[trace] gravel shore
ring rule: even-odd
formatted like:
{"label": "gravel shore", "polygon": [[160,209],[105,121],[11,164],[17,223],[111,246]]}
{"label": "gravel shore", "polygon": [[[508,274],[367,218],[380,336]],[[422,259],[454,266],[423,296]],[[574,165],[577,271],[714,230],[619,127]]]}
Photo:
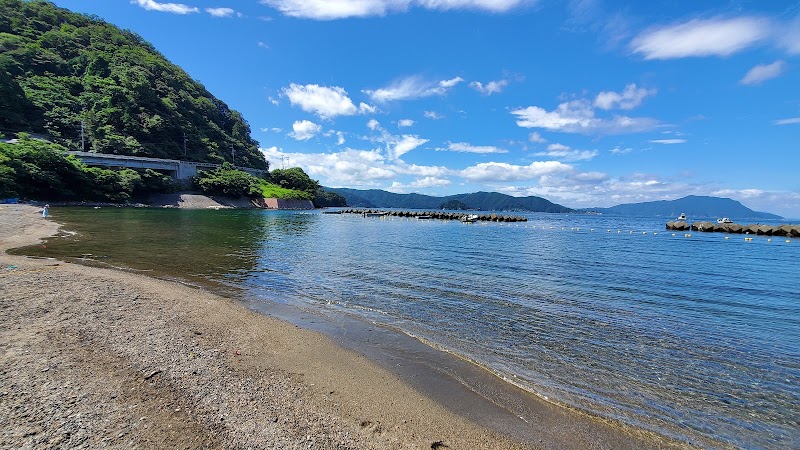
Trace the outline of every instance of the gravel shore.
{"label": "gravel shore", "polygon": [[[34,243],[57,232],[58,224],[43,218],[36,208],[24,205],[1,205],[0,214],[0,448],[322,448],[326,449],[409,448],[530,448],[534,443],[521,444],[475,425],[427,397],[359,354],[343,349],[322,335],[248,310],[236,302],[193,287],[125,272],[5,254],[6,249]],[[541,439],[535,448],[657,448],[674,446],[646,433],[628,433],[570,411],[563,414],[585,424],[580,435]]]}

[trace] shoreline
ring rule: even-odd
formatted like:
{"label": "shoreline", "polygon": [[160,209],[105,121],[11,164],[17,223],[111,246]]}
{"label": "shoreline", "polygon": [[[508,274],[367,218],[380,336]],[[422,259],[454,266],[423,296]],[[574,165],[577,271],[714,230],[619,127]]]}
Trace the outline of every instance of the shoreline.
{"label": "shoreline", "polygon": [[[4,205],[0,212],[0,250],[2,303],[4,310],[0,385],[0,423],[7,431],[0,435],[1,446],[43,446],[70,430],[68,445],[132,445],[141,447],[178,446],[177,438],[190,439],[188,446],[352,448],[432,448],[444,445],[454,448],[678,448],[687,446],[646,431],[613,423],[537,399],[524,401],[529,424],[509,422],[502,431],[497,415],[484,417],[484,428],[464,416],[485,407],[491,400],[473,390],[471,399],[467,385],[426,378],[415,386],[359,348],[350,350],[328,336],[246,308],[239,302],[181,284],[115,270],[8,255],[5,251],[54,234],[59,225],[41,218],[32,206]],[[87,419],[76,431],[69,426],[76,413]],[[458,402],[485,402],[455,413]],[[92,401],[59,402],[73,397]],[[113,382],[129,387],[121,392]],[[19,379],[31,381],[26,387],[19,384]],[[409,371],[420,374],[419,368],[409,367]],[[74,375],[75,383],[64,383]],[[522,427],[527,433],[513,432]]]}

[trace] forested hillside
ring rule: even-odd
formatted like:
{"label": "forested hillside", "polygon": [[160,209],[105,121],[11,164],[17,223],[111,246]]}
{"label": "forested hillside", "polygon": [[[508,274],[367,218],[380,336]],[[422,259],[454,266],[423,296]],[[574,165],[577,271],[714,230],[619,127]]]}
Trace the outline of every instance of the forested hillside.
{"label": "forested hillside", "polygon": [[169,62],[150,44],[133,32],[120,29],[97,18],[74,13],[42,1],[0,0],[0,133],[11,136],[20,131],[45,134],[53,141],[75,151],[81,147],[81,122],[84,126],[86,151],[223,163],[231,160],[234,149],[236,165],[266,169],[268,164],[250,135],[250,127],[240,114],[212,95],[199,83],[193,80],[180,68]]}
{"label": "forested hillside", "polygon": [[470,209],[488,211],[523,211],[557,213],[564,213],[571,212],[571,209],[536,196],[520,197],[514,197],[498,193],[480,192],[468,194],[460,194],[443,197],[437,197],[419,194],[400,194],[379,190],[361,190],[341,188],[325,188],[329,191],[339,194],[345,198],[349,206],[376,208],[444,209]]}

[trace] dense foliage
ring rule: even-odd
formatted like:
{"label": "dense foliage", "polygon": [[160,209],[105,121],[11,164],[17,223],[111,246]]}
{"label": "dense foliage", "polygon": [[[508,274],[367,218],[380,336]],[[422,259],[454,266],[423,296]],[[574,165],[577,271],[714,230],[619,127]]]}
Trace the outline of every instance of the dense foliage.
{"label": "dense foliage", "polygon": [[33,139],[22,133],[17,144],[0,143],[0,198],[17,197],[34,200],[61,201],[81,200],[123,202],[152,193],[170,192],[175,188],[170,177],[148,169],[139,170],[125,169],[117,171],[99,168],[89,168],[74,157],[66,153],[66,149],[59,145]]}
{"label": "dense foliage", "polygon": [[275,169],[269,174],[270,181],[282,187],[297,190],[307,194],[305,198],[313,200],[316,207],[346,206],[347,203],[344,197],[336,193],[327,191],[322,188],[317,180],[313,180],[304,172],[302,168],[296,167],[285,169]]}
{"label": "dense foliage", "polygon": [[302,200],[312,200],[317,207],[332,206],[346,206],[345,200],[340,195],[324,191],[316,180],[311,179],[301,168],[293,168],[282,170],[276,170],[269,174],[268,179],[262,179],[237,170],[231,165],[227,163],[217,169],[209,171],[202,171],[194,180],[194,187],[205,193],[213,195],[224,195],[234,197],[242,196]]}
{"label": "dense foliage", "polygon": [[467,210],[472,209],[468,205],[461,201],[457,200],[450,200],[439,205],[439,209],[446,210]]}
{"label": "dense foliage", "polygon": [[10,136],[19,131],[45,134],[51,140],[71,150],[81,149],[81,123],[84,123],[85,151],[221,163],[232,160],[234,149],[236,165],[267,170],[268,164],[250,134],[250,127],[241,115],[213,96],[200,84],[192,79],[181,69],[168,61],[141,37],[130,31],[122,30],[95,17],[73,13],[44,1],[0,0],[0,132]]}

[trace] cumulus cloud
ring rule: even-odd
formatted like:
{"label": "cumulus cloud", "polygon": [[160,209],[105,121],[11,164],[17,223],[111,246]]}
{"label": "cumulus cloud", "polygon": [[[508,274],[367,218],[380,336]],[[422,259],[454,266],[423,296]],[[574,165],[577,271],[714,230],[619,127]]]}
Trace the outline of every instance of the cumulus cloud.
{"label": "cumulus cloud", "polygon": [[439,120],[444,118],[445,116],[442,115],[434,111],[424,111],[424,117],[434,120]]}
{"label": "cumulus cloud", "polygon": [[321,132],[322,128],[321,126],[310,121],[306,120],[296,121],[292,125],[293,131],[289,133],[289,136],[297,140],[308,140],[312,138]]}
{"label": "cumulus cloud", "polygon": [[757,85],[767,80],[778,77],[782,74],[786,67],[786,62],[779,60],[769,64],[757,65],[750,69],[740,81],[740,84],[747,85]]}
{"label": "cumulus cloud", "polygon": [[572,166],[556,161],[536,161],[527,166],[513,165],[508,163],[494,162],[480,163],[460,171],[459,175],[468,180],[474,182],[502,182],[531,180],[546,175],[555,173],[573,171]]}
{"label": "cumulus cloud", "polygon": [[[270,49],[270,46],[264,42],[262,41],[258,41],[257,44],[258,47],[266,49]],[[272,99],[270,96],[270,101],[272,101]]]}
{"label": "cumulus cloud", "polygon": [[397,174],[391,166],[386,165],[385,158],[377,151],[366,151],[351,149],[346,149],[340,152],[330,153],[284,153],[277,147],[261,149],[268,161],[278,160],[283,156],[289,157],[293,164],[302,168],[311,176],[329,186],[352,187],[359,187],[363,186],[374,187],[380,182],[384,182],[395,178]]}
{"label": "cumulus cloud", "polygon": [[645,59],[669,59],[689,57],[718,56],[727,56],[751,46],[769,37],[770,33],[770,21],[755,17],[740,17],[738,18],[716,18],[704,20],[696,19],[683,23],[650,29],[642,33],[631,41],[631,46],[634,53],[642,54]]}
{"label": "cumulus cloud", "polygon": [[541,134],[537,132],[533,132],[529,134],[528,140],[533,143],[544,143],[548,141],[540,135]]}
{"label": "cumulus cloud", "polygon": [[397,122],[398,127],[409,127],[414,125],[415,121],[411,119],[402,119]]}
{"label": "cumulus cloud", "polygon": [[355,17],[383,16],[391,12],[404,12],[413,7],[444,11],[456,9],[466,9],[481,10],[496,13],[506,12],[531,0],[264,0],[260,2],[278,10],[285,15],[293,17],[321,20],[331,20]]}
{"label": "cumulus cloud", "polygon": [[598,150],[575,150],[568,146],[559,143],[549,144],[546,152],[540,152],[535,154],[538,156],[546,156],[554,159],[568,161],[573,161],[590,160],[598,155]]}
{"label": "cumulus cloud", "polygon": [[333,87],[321,86],[316,84],[300,85],[292,83],[289,87],[283,88],[282,95],[287,97],[293,106],[298,106],[304,111],[316,114],[323,119],[330,119],[340,115],[347,116],[363,113],[375,112],[369,105],[363,103],[357,108],[343,88],[334,86]]}
{"label": "cumulus cloud", "polygon": [[449,151],[467,153],[477,153],[481,154],[496,153],[507,153],[509,150],[493,146],[477,146],[462,142],[448,142],[447,148],[436,148],[437,151]]}
{"label": "cumulus cloud", "polygon": [[380,123],[375,119],[371,119],[367,122],[367,126],[369,129],[374,131],[380,128]]}
{"label": "cumulus cloud", "polygon": [[687,140],[683,139],[659,139],[655,140],[649,140],[649,142],[653,143],[669,145],[676,144],[682,144],[687,142]]}
{"label": "cumulus cloud", "polygon": [[452,79],[437,81],[425,80],[417,75],[399,80],[386,87],[374,90],[363,90],[373,101],[383,103],[391,101],[406,100],[427,97],[435,95],[443,95],[451,88],[464,81],[461,77],[456,77]]}
{"label": "cumulus cloud", "polygon": [[626,86],[623,92],[619,93],[611,91],[603,91],[598,94],[594,101],[594,106],[604,110],[618,109],[629,110],[639,106],[646,97],[655,95],[656,91],[655,89],[638,88],[634,82]]}
{"label": "cumulus cloud", "polygon": [[782,119],[775,121],[775,125],[779,125],[800,124],[800,117],[795,117],[797,118],[792,118]]}
{"label": "cumulus cloud", "polygon": [[138,5],[146,10],[151,11],[166,12],[183,15],[193,13],[198,13],[199,9],[196,7],[191,7],[187,5],[178,3],[161,3],[154,0],[132,0],[133,3]]}
{"label": "cumulus cloud", "polygon": [[238,15],[235,10],[225,7],[220,7],[218,8],[206,8],[205,11],[212,16],[222,18],[227,17],[231,17],[235,15]]}
{"label": "cumulus cloud", "polygon": [[410,189],[421,189],[437,187],[445,187],[453,183],[448,179],[440,178],[429,176],[412,181],[411,183],[405,184],[395,181],[387,190],[398,193],[406,192]]}
{"label": "cumulus cloud", "polygon": [[592,104],[586,100],[573,100],[559,104],[555,110],[549,111],[537,106],[533,106],[512,110],[512,114],[517,116],[517,125],[526,128],[538,128],[569,133],[602,134],[620,134],[641,132],[651,130],[659,125],[657,120],[645,117],[635,118],[624,116],[614,116],[610,118],[602,118],[596,117]]}
{"label": "cumulus cloud", "polygon": [[499,93],[509,84],[508,80],[502,79],[503,80],[491,81],[485,84],[485,85],[480,82],[476,81],[471,82],[469,86],[482,94],[487,95],[491,95],[495,93]]}

